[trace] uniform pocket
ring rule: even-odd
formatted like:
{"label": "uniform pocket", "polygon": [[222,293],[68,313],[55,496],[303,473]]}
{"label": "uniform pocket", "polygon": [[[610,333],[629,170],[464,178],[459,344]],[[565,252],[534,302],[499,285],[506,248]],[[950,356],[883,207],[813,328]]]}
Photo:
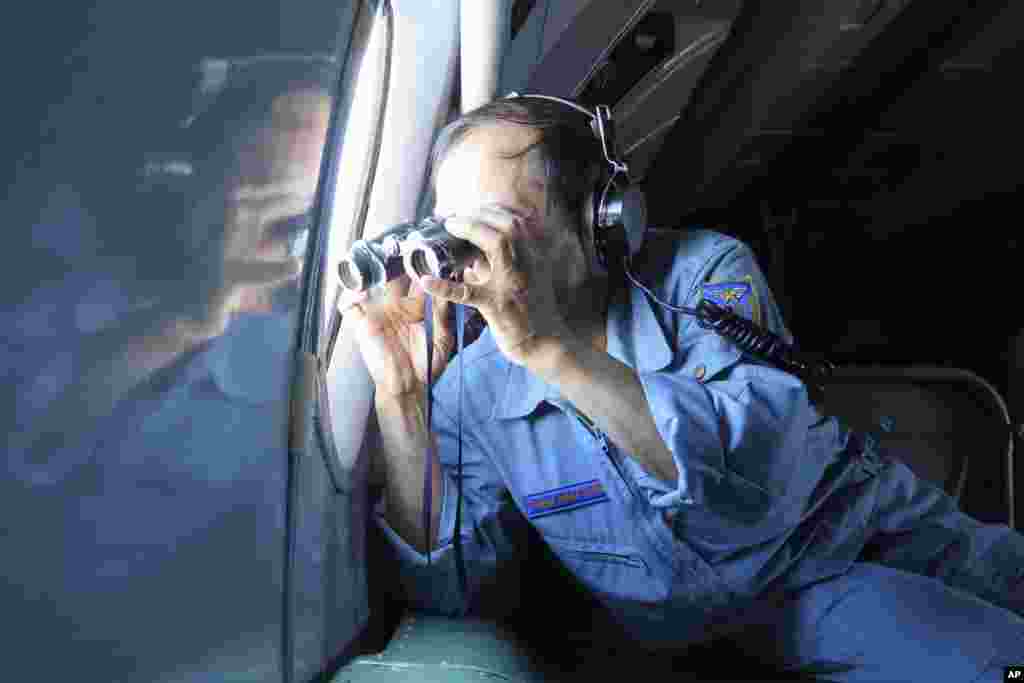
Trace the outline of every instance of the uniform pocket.
{"label": "uniform pocket", "polygon": [[649,569],[647,564],[643,559],[638,556],[595,551],[572,549],[566,549],[561,552],[575,560],[586,562],[594,562],[603,563],[620,564],[645,570]]}
{"label": "uniform pocket", "polygon": [[554,539],[546,539],[557,556],[582,585],[601,603],[608,609],[615,620],[636,638],[646,640],[661,632],[667,617],[669,592],[667,580],[655,572],[650,562],[636,548]]}
{"label": "uniform pocket", "polygon": [[558,557],[583,584],[601,598],[614,602],[627,601],[647,604],[662,601],[668,595],[654,575],[650,563],[633,547],[559,539],[544,538]]}

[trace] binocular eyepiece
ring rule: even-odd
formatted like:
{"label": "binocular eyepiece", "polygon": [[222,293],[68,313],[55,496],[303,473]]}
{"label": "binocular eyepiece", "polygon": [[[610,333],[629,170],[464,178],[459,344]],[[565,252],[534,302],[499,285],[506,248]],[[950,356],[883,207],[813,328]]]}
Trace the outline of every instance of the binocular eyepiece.
{"label": "binocular eyepiece", "polygon": [[350,290],[363,291],[382,285],[405,274],[403,259],[408,254],[411,267],[418,276],[429,275],[442,279],[461,281],[463,271],[481,252],[471,243],[453,236],[445,230],[443,219],[427,218],[417,223],[402,223],[390,228],[371,240],[358,240],[352,246],[348,254],[339,264],[339,274],[343,286]]}

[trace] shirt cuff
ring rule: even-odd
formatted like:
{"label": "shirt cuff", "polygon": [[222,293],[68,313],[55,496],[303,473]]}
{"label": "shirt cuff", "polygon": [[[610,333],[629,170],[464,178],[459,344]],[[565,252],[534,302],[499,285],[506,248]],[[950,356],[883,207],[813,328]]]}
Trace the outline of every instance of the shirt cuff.
{"label": "shirt cuff", "polygon": [[646,475],[645,493],[652,507],[666,509],[704,504],[703,480],[709,478],[718,482],[724,475],[721,470],[723,457],[719,421],[704,386],[696,382],[689,382],[668,376],[653,374],[638,374],[658,432],[672,456],[678,475],[676,487]]}
{"label": "shirt cuff", "polygon": [[691,505],[695,502],[688,492],[678,489],[676,489],[663,494],[649,493],[648,496],[652,507],[662,509],[670,509],[685,505]]}
{"label": "shirt cuff", "polygon": [[689,492],[686,480],[687,471],[673,450],[672,455],[677,475],[678,484],[674,487],[657,477],[652,476],[638,466],[634,467],[631,461],[630,466],[634,479],[651,506],[658,509],[670,509],[679,507],[683,505],[691,505],[695,502]]}

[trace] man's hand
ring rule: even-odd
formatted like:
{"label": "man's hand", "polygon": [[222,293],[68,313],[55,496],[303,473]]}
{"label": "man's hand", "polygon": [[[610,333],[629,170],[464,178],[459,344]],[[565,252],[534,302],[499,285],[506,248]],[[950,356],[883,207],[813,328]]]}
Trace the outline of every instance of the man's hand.
{"label": "man's hand", "polygon": [[[556,350],[562,342],[571,339],[572,335],[559,309],[554,286],[554,264],[544,234],[544,227],[536,215],[528,216],[494,205],[482,207],[470,215],[451,218],[444,225],[448,232],[475,245],[485,255],[465,269],[462,284],[428,277],[418,279],[425,292],[440,299],[475,307],[483,315],[500,350],[510,362],[525,366]],[[404,267],[411,278],[417,278],[407,254]]]}

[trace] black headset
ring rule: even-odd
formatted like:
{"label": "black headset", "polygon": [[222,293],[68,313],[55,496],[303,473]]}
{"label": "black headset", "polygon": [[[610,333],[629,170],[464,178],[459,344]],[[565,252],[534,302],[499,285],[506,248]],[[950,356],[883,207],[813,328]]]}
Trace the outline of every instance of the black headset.
{"label": "black headset", "polygon": [[628,253],[624,256],[631,257],[639,251],[643,244],[646,225],[646,203],[642,190],[631,181],[627,164],[615,154],[615,130],[610,108],[606,105],[599,105],[592,111],[572,101],[554,96],[511,92],[504,97],[508,99],[538,99],[557,102],[588,117],[591,130],[601,145],[604,158],[608,166],[608,172],[588,194],[584,202],[584,227],[594,233],[596,251],[602,267],[609,269],[610,243],[617,240],[624,240]]}
{"label": "black headset", "polygon": [[707,300],[702,300],[697,309],[669,304],[658,298],[630,272],[630,260],[642,247],[646,225],[646,208],[643,192],[629,180],[627,165],[614,156],[614,130],[610,109],[605,105],[598,105],[593,111],[568,100],[546,95],[520,94],[512,92],[506,98],[532,98],[553,101],[576,110],[589,118],[591,129],[602,145],[602,150],[610,171],[609,178],[597,185],[587,199],[589,217],[584,219],[588,227],[593,226],[598,256],[603,267],[608,268],[610,255],[609,244],[622,238],[626,241],[621,274],[644,292],[653,301],[664,308],[696,317],[702,326],[729,340],[748,354],[768,361],[777,367],[806,379],[810,387],[832,372],[834,366],[827,361],[805,356],[789,346],[777,335]]}

